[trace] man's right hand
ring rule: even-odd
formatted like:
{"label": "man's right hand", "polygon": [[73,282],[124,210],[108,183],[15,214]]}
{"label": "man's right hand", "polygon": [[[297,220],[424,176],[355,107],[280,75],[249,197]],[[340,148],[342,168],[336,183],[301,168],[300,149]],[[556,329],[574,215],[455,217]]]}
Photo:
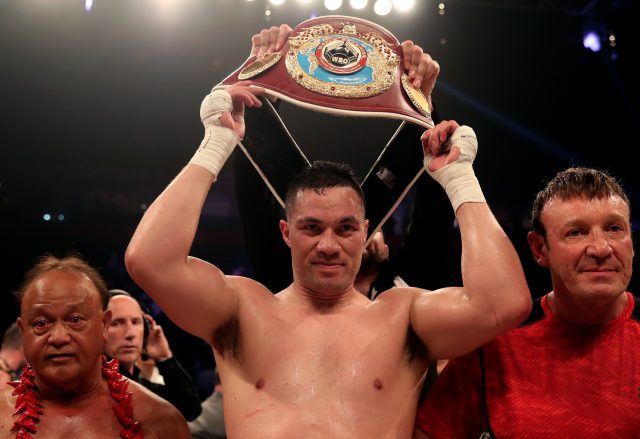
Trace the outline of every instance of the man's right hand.
{"label": "man's right hand", "polygon": [[461,204],[468,202],[486,202],[472,166],[477,152],[477,139],[474,130],[467,126],[460,126],[455,120],[441,122],[433,128],[426,131],[421,138],[425,155],[424,166],[429,175],[444,188],[451,202],[455,213]]}
{"label": "man's right hand", "polygon": [[283,24],[278,27],[274,26],[268,28],[262,29],[259,33],[252,36],[252,47],[250,56],[255,56],[258,58],[267,53],[273,53],[279,51],[288,37],[292,29],[289,25]]}

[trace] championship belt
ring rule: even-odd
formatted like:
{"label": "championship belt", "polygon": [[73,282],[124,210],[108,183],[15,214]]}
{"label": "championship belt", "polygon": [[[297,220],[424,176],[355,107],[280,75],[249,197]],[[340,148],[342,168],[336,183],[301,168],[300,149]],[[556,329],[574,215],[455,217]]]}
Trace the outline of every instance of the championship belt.
{"label": "championship belt", "polygon": [[[305,21],[294,28],[279,52],[266,54],[258,58],[250,56],[244,64],[214,88],[224,88],[243,80],[251,80],[253,85],[263,87],[267,96],[285,101],[300,107],[341,116],[396,119],[400,122],[399,128],[386,144],[361,183],[366,199],[370,235],[379,230],[408,192],[423,171],[422,149],[417,134],[414,142],[401,141],[398,135],[406,122],[424,129],[433,127],[428,101],[421,91],[411,84],[403,67],[401,47],[397,39],[386,29],[366,20],[344,16],[324,16]],[[296,143],[268,99],[262,98],[263,108],[247,108],[245,115],[247,132],[240,146],[282,207],[288,181],[309,162],[302,150]]]}

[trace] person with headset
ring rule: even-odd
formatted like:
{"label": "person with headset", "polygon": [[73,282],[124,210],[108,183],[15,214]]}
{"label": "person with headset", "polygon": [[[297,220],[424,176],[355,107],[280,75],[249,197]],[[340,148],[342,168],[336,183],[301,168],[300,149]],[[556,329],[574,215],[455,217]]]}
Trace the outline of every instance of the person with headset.
{"label": "person with headset", "polygon": [[[187,421],[195,419],[201,412],[201,404],[192,379],[173,355],[168,342],[161,326],[156,323],[148,309],[128,292],[120,289],[111,289],[109,293],[108,309],[112,314],[112,319],[107,331],[105,339],[105,352],[110,356],[119,360],[121,374],[137,382],[172,404],[177,408]],[[155,362],[164,384],[152,381],[142,376],[136,364],[143,356],[147,356]]]}

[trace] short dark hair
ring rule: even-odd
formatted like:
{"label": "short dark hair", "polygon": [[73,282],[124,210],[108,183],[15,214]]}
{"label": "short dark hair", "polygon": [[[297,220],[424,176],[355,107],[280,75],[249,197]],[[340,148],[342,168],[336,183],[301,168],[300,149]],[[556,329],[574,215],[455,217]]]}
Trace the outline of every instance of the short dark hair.
{"label": "short dark hair", "polygon": [[596,198],[607,198],[613,196],[619,196],[629,208],[629,219],[631,209],[630,202],[626,193],[617,180],[605,171],[583,167],[571,167],[559,172],[536,196],[531,213],[531,222],[532,230],[546,238],[546,232],[540,220],[541,213],[547,203],[554,198],[564,200],[577,197],[582,197],[590,200]]}
{"label": "short dark hair", "polygon": [[311,189],[315,191],[319,194],[323,193],[325,189],[337,187],[350,187],[357,193],[362,202],[364,212],[366,208],[365,196],[359,183],[351,166],[345,163],[318,160],[313,162],[294,177],[289,183],[285,198],[285,211],[288,218],[294,209],[295,197],[299,191]]}
{"label": "short dark hair", "polygon": [[1,348],[4,349],[6,348],[11,349],[20,349],[22,346],[22,334],[18,327],[16,322],[13,322],[5,331],[2,340]]}
{"label": "short dark hair", "polygon": [[63,258],[58,258],[49,254],[45,254],[39,258],[37,263],[30,269],[26,273],[22,284],[16,294],[17,302],[20,307],[26,291],[31,284],[36,278],[45,273],[54,270],[66,270],[78,272],[88,277],[97,289],[101,300],[101,306],[103,311],[107,309],[109,297],[108,291],[106,283],[97,270],[92,267],[78,254],[72,254],[68,255]]}

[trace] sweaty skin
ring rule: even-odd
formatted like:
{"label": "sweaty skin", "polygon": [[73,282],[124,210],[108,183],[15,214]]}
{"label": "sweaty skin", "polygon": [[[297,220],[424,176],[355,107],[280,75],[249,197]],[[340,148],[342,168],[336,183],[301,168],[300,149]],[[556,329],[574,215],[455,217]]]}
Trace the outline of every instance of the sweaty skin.
{"label": "sweaty skin", "polygon": [[[432,291],[411,288],[391,289],[372,302],[353,286],[365,246],[368,226],[359,194],[351,187],[330,187],[322,190],[302,189],[295,193],[280,228],[285,243],[291,248],[293,283],[277,295],[252,279],[225,275],[219,268],[190,254],[204,202],[217,176],[199,163],[188,164],[146,211],[127,249],[125,260],[130,275],[179,326],[211,344],[224,389],[225,421],[229,437],[250,439],[327,438],[363,439],[378,438],[408,439],[412,435],[421,381],[429,361],[462,355],[520,323],[530,311],[531,298],[517,253],[485,202],[461,200],[456,212],[462,240],[462,274],[465,287],[450,287]],[[222,125],[241,138],[244,132],[244,106],[257,106],[256,94],[265,92],[247,81],[228,88],[234,108],[220,117]],[[460,126],[453,120],[433,128],[448,138]],[[436,135],[423,147],[433,155],[440,144]]]}

